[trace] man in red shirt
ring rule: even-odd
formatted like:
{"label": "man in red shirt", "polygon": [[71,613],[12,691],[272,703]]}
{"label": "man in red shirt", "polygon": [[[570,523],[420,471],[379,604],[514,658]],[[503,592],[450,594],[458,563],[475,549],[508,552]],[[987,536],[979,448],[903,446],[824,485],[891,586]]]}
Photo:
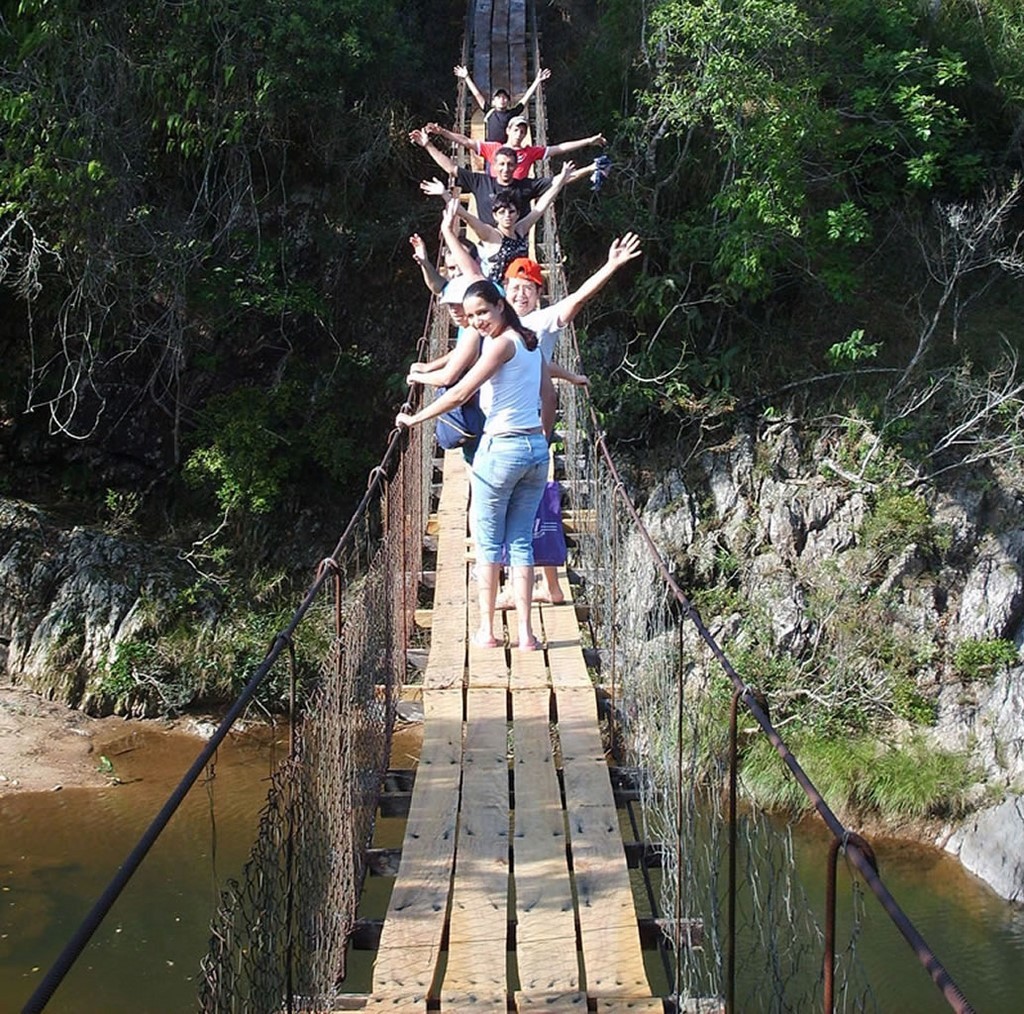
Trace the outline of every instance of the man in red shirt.
{"label": "man in red shirt", "polygon": [[428,123],[424,129],[430,134],[436,134],[473,152],[484,159],[492,176],[496,175],[494,156],[500,148],[511,148],[517,153],[517,165],[513,174],[515,179],[525,179],[529,177],[532,165],[543,158],[561,156],[586,146],[604,146],[607,142],[602,134],[549,146],[528,145],[526,141],[529,130],[528,121],[522,116],[515,116],[509,122],[506,142],[476,140],[442,127],[436,123]]}

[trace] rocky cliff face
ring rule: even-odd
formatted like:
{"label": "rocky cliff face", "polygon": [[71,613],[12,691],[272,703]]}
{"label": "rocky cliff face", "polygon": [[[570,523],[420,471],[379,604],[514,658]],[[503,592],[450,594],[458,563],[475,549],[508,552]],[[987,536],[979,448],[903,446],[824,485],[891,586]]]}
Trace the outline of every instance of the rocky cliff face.
{"label": "rocky cliff face", "polygon": [[[93,714],[109,714],[118,702],[105,679],[117,645],[153,627],[194,575],[174,552],[80,526],[66,527],[40,509],[20,502],[0,499],[0,669],[10,681],[25,686],[54,700]],[[135,713],[144,713],[151,708],[139,702]]]}
{"label": "rocky cliff face", "polygon": [[1007,898],[1024,899],[1024,714],[1024,667],[1019,663],[1024,631],[1024,493],[1006,473],[964,474],[940,489],[884,472],[869,480],[849,473],[838,460],[843,434],[801,431],[796,425],[751,425],[726,444],[663,476],[646,503],[644,519],[660,548],[676,568],[681,584],[728,655],[755,687],[769,681],[750,660],[770,655],[773,668],[789,666],[791,681],[782,694],[810,691],[828,706],[865,709],[887,721],[892,736],[925,735],[936,750],[969,752],[978,772],[969,821],[950,823],[941,842]]}

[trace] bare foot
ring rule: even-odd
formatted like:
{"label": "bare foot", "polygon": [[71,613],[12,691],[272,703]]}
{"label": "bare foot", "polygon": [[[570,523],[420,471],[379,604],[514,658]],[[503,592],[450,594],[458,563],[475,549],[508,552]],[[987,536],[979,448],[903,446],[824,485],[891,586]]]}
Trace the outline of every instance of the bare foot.
{"label": "bare foot", "polygon": [[508,588],[501,590],[496,599],[495,606],[495,610],[509,610],[515,608],[514,597]]}
{"label": "bare foot", "polygon": [[560,589],[556,594],[552,594],[543,588],[536,588],[533,594],[533,601],[555,605],[564,604],[565,598]]}
{"label": "bare foot", "polygon": [[499,647],[501,643],[496,638],[478,630],[472,637],[472,641],[475,646],[479,648],[494,648]]}
{"label": "bare foot", "polygon": [[536,651],[541,650],[541,644],[536,637],[530,637],[529,639],[523,640],[521,639],[518,647],[520,651]]}

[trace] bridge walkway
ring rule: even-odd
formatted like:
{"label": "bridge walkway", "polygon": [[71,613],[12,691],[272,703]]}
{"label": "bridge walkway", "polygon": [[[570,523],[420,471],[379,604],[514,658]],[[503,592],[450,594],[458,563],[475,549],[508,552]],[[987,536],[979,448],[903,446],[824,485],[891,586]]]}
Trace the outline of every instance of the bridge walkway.
{"label": "bridge walkway", "polygon": [[446,452],[437,521],[437,562],[430,651],[423,678],[424,736],[398,872],[384,922],[367,1007],[423,1011],[428,1003],[443,1009],[580,1011],[589,1005],[603,1011],[664,1009],[661,1000],[652,996],[645,971],[637,917],[598,717],[595,689],[586,668],[575,610],[564,568],[560,576],[566,604],[535,604],[535,623],[545,645],[544,652],[476,648],[469,637],[476,620],[476,594],[467,547],[468,476],[459,452]]}

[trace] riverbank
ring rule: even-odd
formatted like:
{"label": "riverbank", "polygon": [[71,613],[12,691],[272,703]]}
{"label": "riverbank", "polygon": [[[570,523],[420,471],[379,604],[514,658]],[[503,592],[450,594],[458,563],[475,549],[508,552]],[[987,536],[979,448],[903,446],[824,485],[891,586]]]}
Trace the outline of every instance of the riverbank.
{"label": "riverbank", "polygon": [[4,683],[0,688],[0,796],[21,792],[51,791],[74,787],[103,787],[112,781],[109,766],[101,761],[103,743],[124,732],[126,719],[111,717],[98,719],[44,698],[23,687]]}
{"label": "riverbank", "polygon": [[[97,718],[50,700],[24,687],[9,683],[0,685],[0,797],[27,792],[46,792],[72,788],[99,788],[119,783],[123,765],[117,760],[136,731],[180,734],[202,740],[211,734],[219,719],[193,716],[174,719],[132,719],[114,716]],[[243,732],[246,723],[238,722],[234,731]]]}

